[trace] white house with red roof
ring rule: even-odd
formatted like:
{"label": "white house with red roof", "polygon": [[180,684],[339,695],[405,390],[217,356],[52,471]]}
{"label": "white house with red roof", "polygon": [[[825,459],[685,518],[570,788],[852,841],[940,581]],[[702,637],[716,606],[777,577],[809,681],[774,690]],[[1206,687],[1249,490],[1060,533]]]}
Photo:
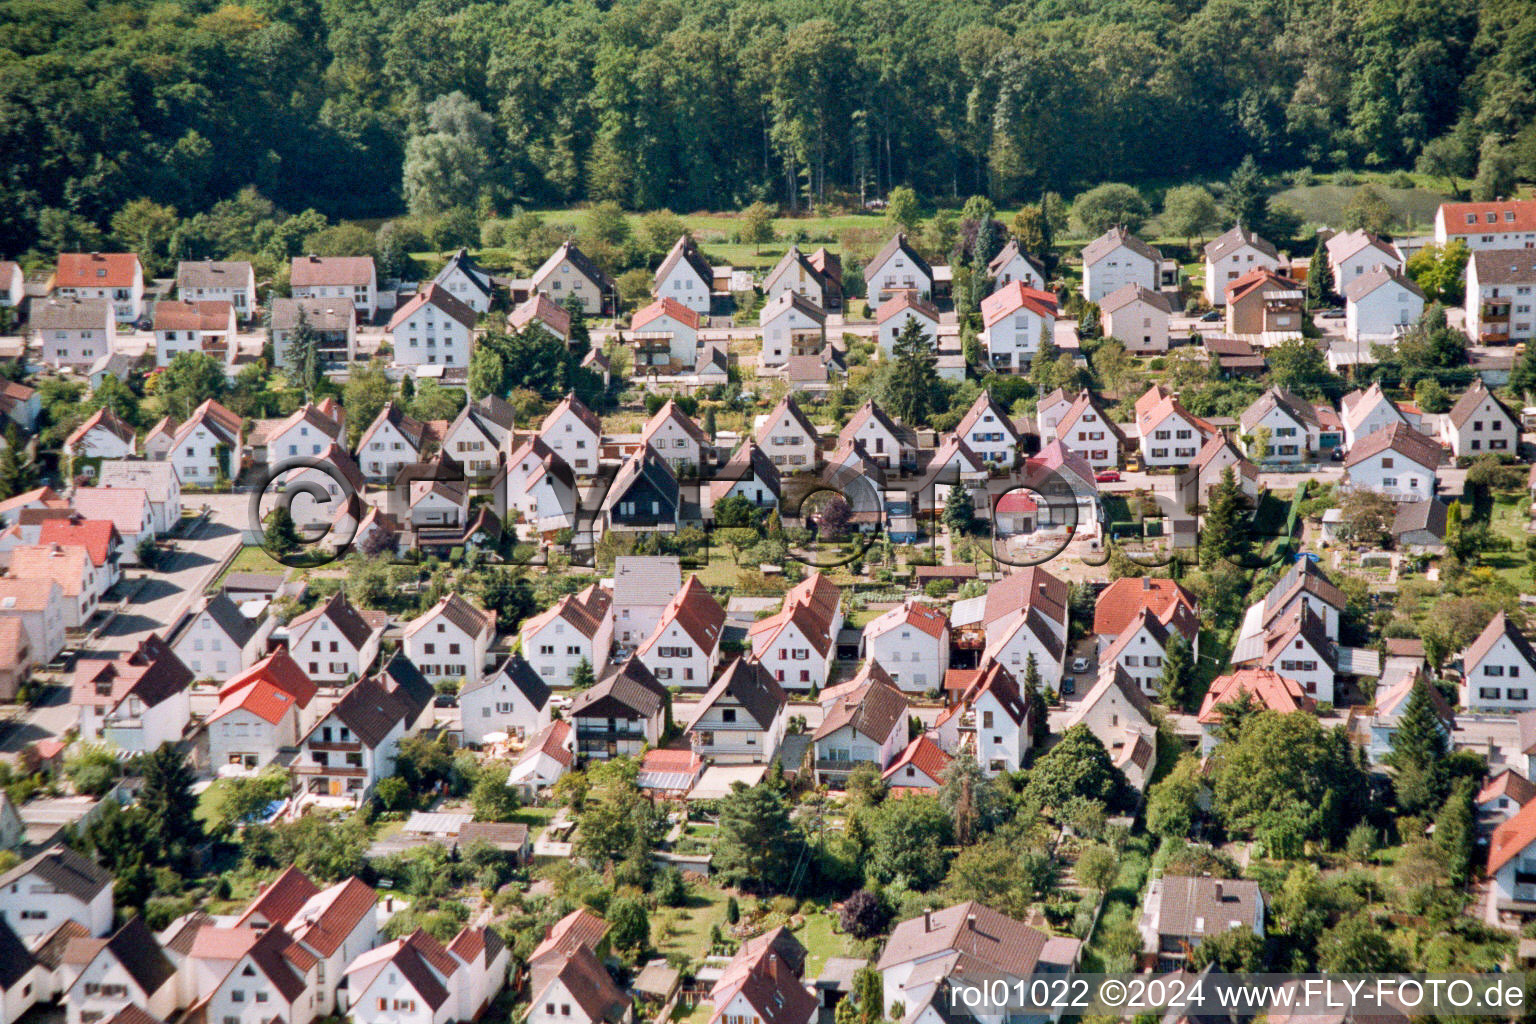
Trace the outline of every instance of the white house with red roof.
{"label": "white house with red roof", "polygon": [[308,402],[283,419],[272,424],[265,431],[266,462],[271,467],[287,459],[302,457],[320,457],[332,443],[345,444],[344,416],[341,407],[329,401],[318,405]]}
{"label": "white house with red roof", "polygon": [[786,689],[800,691],[825,687],[836,655],[836,639],[843,623],[840,589],[820,572],[814,572],[788,592],[779,611],[752,624],[748,630],[753,656],[773,673],[776,680]]}
{"label": "white house with red roof", "polygon": [[196,302],[163,300],[155,304],[153,321],[156,367],[165,368],[176,355],[186,352],[203,353],[228,366],[232,366],[238,350],[236,339],[236,311],[231,303],[217,300]]}
{"label": "white house with red roof", "polygon": [[338,990],[347,966],[378,944],[377,891],[355,876],[322,889],[296,868],[290,866],[262,891],[237,924],[252,924],[256,916],[268,926],[283,926],[298,944],[321,959],[321,966],[317,974],[315,995],[320,1012],[329,1015],[337,1009]]}
{"label": "white house with red roof", "polygon": [[535,325],[564,342],[569,343],[571,337],[572,319],[569,311],[542,293],[535,293],[512,310],[507,317],[507,326],[515,332],[522,333]]}
{"label": "white house with red roof", "polygon": [[775,465],[790,472],[815,469],[820,456],[820,433],[799,407],[792,396],[785,395],[769,414],[760,418],[756,425],[755,436],[757,443]]}
{"label": "white house with red roof", "polygon": [[1418,429],[1419,425],[1417,418],[1410,418],[1399,405],[1393,402],[1385,395],[1380,382],[1375,382],[1367,389],[1354,391],[1344,395],[1341,401],[1341,417],[1345,434],[1344,441],[1347,448],[1352,448],[1357,441],[1369,434],[1394,424],[1401,424]]}
{"label": "white house with red roof", "polygon": [[11,549],[7,579],[49,581],[59,584],[64,598],[64,624],[67,629],[83,629],[96,611],[105,593],[109,574],[96,568],[85,548],[77,546],[51,545],[23,545]]}
{"label": "white house with red roof", "polygon": [[1082,251],[1084,272],[1083,295],[1090,302],[1100,302],[1104,297],[1129,284],[1153,290],[1159,288],[1163,259],[1161,253],[1121,226],[1114,226],[1086,245]]}
{"label": "white house with red roof", "polygon": [[1473,642],[1460,654],[1461,678],[1458,701],[1461,706],[1470,710],[1526,711],[1536,708],[1536,650],[1506,613],[1499,611]]}
{"label": "white house with red roof", "polygon": [[291,259],[290,282],[292,297],[296,299],[339,299],[348,301],[364,319],[371,320],[378,314],[379,300],[376,267],[372,256],[328,257],[305,255]]}
{"label": "white house with red roof", "polygon": [[909,701],[876,662],[867,660],[853,679],[825,691],[818,698],[824,717],[813,735],[816,782],[840,787],[852,771],[862,764],[871,764],[882,773],[907,745]]}
{"label": "white house with red roof", "polygon": [[116,352],[116,325],[111,301],[104,299],[80,299],[50,296],[47,300],[33,302],[30,307],[28,326],[36,339],[42,362],[48,366],[86,371],[102,358]]}
{"label": "white house with red roof", "polygon": [[639,310],[632,316],[629,338],[636,348],[636,373],[643,372],[642,367],[675,364],[690,367],[696,363],[698,355],[698,332],[701,315],[672,297],[662,297]]}
{"label": "white house with red roof", "polygon": [[766,303],[758,316],[762,340],[760,364],[766,367],[783,366],[792,356],[815,356],[821,352],[826,342],[825,329],[826,313],[811,300],[795,291],[785,290]]}
{"label": "white house with red roof", "polygon": [[468,367],[478,313],[439,284],[432,283],[427,285],[394,313],[387,328],[394,350],[393,365],[411,370],[425,366]]}
{"label": "white house with red roof", "polygon": [[888,673],[897,686],[906,692],[923,693],[940,689],[949,662],[950,634],[947,614],[943,610],[911,599],[882,613],[864,627],[861,642],[861,656],[878,662]]}
{"label": "white house with red roof", "polygon": [[1210,754],[1219,743],[1219,730],[1223,716],[1220,706],[1239,700],[1245,692],[1252,700],[1256,710],[1286,714],[1300,712],[1315,713],[1317,702],[1305,693],[1301,684],[1268,668],[1241,668],[1214,680],[1208,688],[1196,717],[1202,733],[1201,756]]}
{"label": "white house with red roof", "polygon": [[555,784],[574,764],[574,742],[569,721],[555,720],[539,731],[529,742],[517,759],[509,773],[507,785],[529,798],[536,797]]}
{"label": "white house with red roof", "polygon": [[981,306],[984,329],[980,336],[990,361],[997,370],[1004,373],[1022,372],[1027,369],[1040,349],[1042,338],[1053,339],[1058,310],[1057,298],[1051,293],[1033,289],[1016,281],[997,290],[983,300]]}
{"label": "white house with red roof", "polygon": [[1219,431],[1209,422],[1192,414],[1174,396],[1155,386],[1136,403],[1136,422],[1141,455],[1147,467],[1183,467],[1196,457],[1206,440]]}
{"label": "white house with red roof", "polygon": [[898,293],[880,305],[875,315],[876,327],[876,339],[882,352],[888,357],[892,355],[896,340],[909,322],[916,321],[932,346],[936,349],[940,322],[939,310],[929,302],[909,292],[903,291]]}
{"label": "white house with red roof", "polygon": [[1395,244],[1363,229],[1336,232],[1325,244],[1328,264],[1333,275],[1335,293],[1345,294],[1350,284],[1371,271],[1380,268],[1392,271],[1402,271],[1404,258]]}
{"label": "white house with red roof", "polygon": [[1279,255],[1274,246],[1244,226],[1238,225],[1206,244],[1204,251],[1205,268],[1204,297],[1212,306],[1221,305],[1226,301],[1226,290],[1228,285],[1257,270],[1277,272],[1281,269]]}
{"label": "white house with red roof", "polygon": [[135,253],[94,253],[60,253],[57,257],[51,292],[55,298],[86,300],[105,300],[111,304],[114,318],[119,324],[138,321],[143,312],[144,290],[143,267]]}
{"label": "white house with red roof", "polygon": [[1536,800],[1536,785],[1514,769],[1506,767],[1489,778],[1474,798],[1480,828],[1486,829],[1497,825],[1514,817],[1522,808]]}
{"label": "white house with red roof", "polygon": [[388,617],[381,613],[359,612],[340,590],[324,603],[292,619],[286,629],[287,649],[306,674],[316,683],[335,686],[366,674],[377,656]]}
{"label": "white house with red roof", "polygon": [[1513,454],[1518,450],[1521,427],[1514,413],[1488,389],[1480,377],[1476,377],[1468,389],[1441,421],[1442,437],[1456,457],[1475,457],[1484,453]]}
{"label": "white house with red roof", "polygon": [[195,932],[182,972],[190,973],[196,998],[190,1012],[229,1024],[268,1024],[279,1017],[287,1024],[312,1024],[318,1015],[317,998],[320,958],[296,942],[283,926],[264,927],[208,925]]}
{"label": "white house with red roof", "polygon": [[249,319],[256,311],[258,300],[255,272],[250,261],[205,261],[178,261],[176,276],[177,298],[184,302],[222,301],[232,304],[239,319]]}
{"label": "white house with red roof", "polygon": [[1125,438],[1120,426],[1110,419],[1096,398],[1084,387],[1063,406],[1057,401],[1048,412],[1043,407],[1038,411],[1043,423],[1041,438],[1044,445],[1058,439],[1071,451],[1082,457],[1096,471],[1115,469],[1120,466],[1120,451]]}
{"label": "white house with red roof", "polygon": [[1101,655],[1135,623],[1143,610],[1149,610],[1164,627],[1178,628],[1187,635],[1198,654],[1198,602],[1195,596],[1174,579],[1150,577],[1124,577],[1113,582],[1101,592],[1096,602],[1093,629]]}
{"label": "white house with red roof", "polygon": [[695,689],[709,685],[720,662],[720,647],[726,615],[718,600],[705,588],[697,575],[693,573],[665,607],[654,629],[638,646],[635,654],[663,685]]}
{"label": "white house with red roof", "polygon": [[243,419],[213,399],[208,399],[199,406],[188,420],[177,428],[171,438],[164,460],[173,464],[183,485],[211,487],[238,476],[242,453]]}
{"label": "white house with red roof", "polygon": [[1486,919],[1489,924],[1500,925],[1507,921],[1517,923],[1525,921],[1536,914],[1536,800],[1525,804],[1518,812],[1495,828],[1490,839],[1486,875],[1492,881],[1486,904]]}
{"label": "white house with red roof", "polygon": [[1129,625],[1099,655],[1099,668],[1119,668],[1145,695],[1154,697],[1159,694],[1163,662],[1174,626],[1164,624],[1150,608],[1143,607]]}
{"label": "white house with red roof", "polygon": [[254,770],[272,762],[281,748],[295,747],[313,722],[312,706],[316,686],[283,647],[220,685],[218,705],[205,721],[210,764],[216,772],[229,765]]}
{"label": "white house with red roof", "polygon": [[614,626],[611,593],[594,584],[577,593],[565,595],[549,608],[523,622],[520,632],[522,654],[548,686],[570,686],[579,663],[586,661],[595,677],[601,677],[608,664]]}
{"label": "white house with red roof", "polygon": [[92,414],[70,433],[64,444],[64,453],[77,459],[116,459],[129,458],[134,455],[135,441],[135,430],[104,406]]}
{"label": "white house with red roof", "polygon": [[897,793],[906,790],[936,791],[942,787],[945,775],[952,759],[929,734],[925,733],[913,739],[882,774],[882,778],[892,792]]}
{"label": "white house with red roof", "polygon": [[812,1024],[818,1019],[819,1001],[802,980],[806,957],[804,947],[781,927],[742,945],[711,990],[709,998],[713,1008],[708,1024]]}
{"label": "white house with red roof", "polygon": [[539,428],[538,437],[548,448],[560,456],[578,477],[589,477],[595,475],[599,467],[601,444],[603,434],[601,420],[571,391],[546,415]]}
{"label": "white house with red roof", "polygon": [[374,420],[359,438],[357,449],[357,463],[367,478],[374,481],[393,482],[402,468],[421,459],[432,439],[425,424],[408,415],[392,401],[386,403]]}
{"label": "white house with red roof", "polygon": [[[77,488],[71,499],[72,508],[84,519],[110,522],[119,534],[121,542],[120,556],[123,563],[135,565],[139,564],[138,546],[143,540],[155,538],[157,525],[155,510],[147,491],[140,487],[97,486]],[[39,543],[49,543],[47,539],[40,539]]]}
{"label": "white house with red roof", "polygon": [[1398,501],[1427,501],[1433,498],[1438,482],[1438,470],[1446,458],[1444,450],[1436,441],[1400,422],[1367,434],[1351,446],[1345,459],[1347,486],[1374,491]]}
{"label": "white house with red roof", "polygon": [[1008,414],[987,390],[983,389],[955,427],[953,434],[961,439],[969,449],[985,462],[1009,468],[1016,462],[1023,437],[1012,422]]}
{"label": "white house with red roof", "polygon": [[506,508],[515,511],[542,536],[575,526],[578,496],[574,472],[562,457],[536,436],[515,447],[505,464],[504,488]]}
{"label": "white house with red roof", "polygon": [[601,961],[588,946],[577,945],[567,952],[534,970],[531,977],[531,1004],[525,1024],[633,1024],[634,1013],[631,999],[614,982]]}
{"label": "white house with red roof", "polygon": [[1288,614],[1276,619],[1264,636],[1262,647],[1253,643],[1252,649],[1233,653],[1233,666],[1255,666],[1276,671],[1299,684],[1308,697],[1322,703],[1335,704],[1337,678],[1345,664],[1340,649],[1328,635],[1322,617],[1305,603]]}
{"label": "white house with red roof", "polygon": [[669,399],[646,423],[641,432],[641,447],[648,445],[663,459],[678,477],[696,476],[705,462],[706,450],[712,447],[711,442],[694,420],[681,410],[675,401]]}
{"label": "white house with red roof", "polygon": [[1529,249],[1536,246],[1536,200],[1522,199],[1501,199],[1494,201],[1454,203],[1443,203],[1437,210],[1434,227],[1435,244],[1442,248],[1454,240],[1462,241],[1471,251],[1505,249]]}
{"label": "white house with red roof", "polygon": [[699,757],[721,764],[767,764],[775,758],[786,732],[788,716],[788,697],[769,671],[753,658],[739,657],[730,664],[700,701],[686,730],[693,752]]}
{"label": "white house with red roof", "polygon": [[88,519],[79,512],[74,512],[67,516],[49,518],[38,524],[37,541],[39,546],[79,547],[85,550],[95,571],[102,577],[104,587],[109,589],[121,579],[121,563],[123,559],[123,539],[110,519]]}

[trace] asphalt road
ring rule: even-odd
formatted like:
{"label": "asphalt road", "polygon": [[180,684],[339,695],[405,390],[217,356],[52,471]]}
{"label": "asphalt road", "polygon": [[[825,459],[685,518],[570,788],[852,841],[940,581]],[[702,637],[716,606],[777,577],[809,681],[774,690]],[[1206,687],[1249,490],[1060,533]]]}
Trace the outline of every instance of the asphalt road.
{"label": "asphalt road", "polygon": [[215,577],[223,562],[241,544],[240,529],[227,515],[206,520],[191,536],[177,539],[175,552],[158,572],[148,574],[135,570],[119,585],[123,592],[132,594],[131,603],[108,624],[92,649],[107,652],[130,650],[153,632],[164,632],[173,626],[194,600]]}

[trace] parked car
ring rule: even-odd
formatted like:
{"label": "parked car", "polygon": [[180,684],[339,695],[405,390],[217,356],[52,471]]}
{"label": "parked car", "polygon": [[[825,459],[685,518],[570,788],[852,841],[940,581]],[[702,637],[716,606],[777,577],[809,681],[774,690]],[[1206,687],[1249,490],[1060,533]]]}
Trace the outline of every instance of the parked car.
{"label": "parked car", "polygon": [[1347,315],[1346,311],[1342,309],[1330,309],[1323,311],[1320,315],[1321,319],[1331,320],[1344,319]]}
{"label": "parked car", "polygon": [[1346,450],[1342,447],[1335,447],[1330,451],[1329,456],[1330,461],[1337,462],[1342,462],[1345,458],[1347,454]]}
{"label": "parked car", "polygon": [[1089,666],[1089,662],[1087,658],[1083,657],[1078,657],[1073,660],[1071,667],[1073,672],[1078,673],[1086,672]]}
{"label": "parked car", "polygon": [[1069,677],[1064,677],[1061,683],[1061,695],[1071,695],[1075,693],[1075,681]]}
{"label": "parked car", "polygon": [[1103,483],[1120,482],[1122,478],[1120,472],[1111,470],[1098,473],[1095,477],[1096,482]]}
{"label": "parked car", "polygon": [[1199,317],[1202,322],[1217,322],[1223,320],[1223,315],[1220,311],[1212,310]]}

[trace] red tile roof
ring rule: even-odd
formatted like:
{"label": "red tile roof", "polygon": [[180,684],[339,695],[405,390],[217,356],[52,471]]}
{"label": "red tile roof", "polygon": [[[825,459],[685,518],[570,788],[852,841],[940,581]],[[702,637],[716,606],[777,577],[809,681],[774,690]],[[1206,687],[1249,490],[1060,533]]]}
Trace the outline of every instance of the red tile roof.
{"label": "red tile roof", "polygon": [[1136,618],[1143,608],[1150,609],[1162,623],[1167,624],[1181,604],[1191,611],[1196,609],[1197,599],[1176,581],[1169,579],[1146,577],[1124,577],[1115,581],[1100,594],[1095,608],[1094,633],[1098,635],[1118,637]]}
{"label": "red tile roof", "polygon": [[479,317],[471,307],[436,283],[430,283],[398,309],[390,321],[387,329],[392,332],[424,306],[430,304],[455,321],[468,328],[473,328]]}
{"label": "red tile roof", "polygon": [[1487,873],[1491,877],[1522,852],[1536,840],[1536,800],[1524,805],[1518,813],[1495,828],[1490,844]]}
{"label": "red tile roof", "polygon": [[234,307],[229,301],[216,300],[193,302],[162,300],[155,305],[153,329],[157,331],[185,330],[209,332],[228,331]]}
{"label": "red tile roof", "polygon": [[278,723],[291,707],[306,708],[316,692],[315,685],[283,647],[245,671],[227,680],[220,688],[220,704],[208,718],[210,722],[240,709],[246,709],[272,724]]}
{"label": "red tile roof", "polygon": [[289,866],[260,892],[235,923],[242,925],[257,920],[280,925],[285,924],[306,902],[320,891],[317,885],[295,866]]}
{"label": "red tile roof", "polygon": [[92,431],[99,428],[108,432],[130,445],[134,438],[134,430],[107,408],[103,407],[90,416],[71,432],[66,440],[66,445],[71,448],[78,444]]}
{"label": "red tile roof", "polygon": [[[1440,206],[1439,213],[1447,235],[1497,234],[1503,232],[1536,232],[1536,200],[1505,200],[1489,202],[1445,203]],[[1468,223],[1468,217],[1473,217],[1474,223]]]}
{"label": "red tile roof", "polygon": [[142,279],[141,267],[137,255],[132,253],[60,253],[57,259],[54,286],[58,288],[131,288]]}
{"label": "red tile roof", "polygon": [[1201,724],[1213,724],[1220,721],[1222,716],[1218,705],[1231,702],[1245,692],[1251,695],[1259,709],[1287,713],[1300,710],[1315,710],[1315,701],[1306,695],[1299,683],[1268,669],[1242,669],[1214,680],[1206,694],[1197,718]]}
{"label": "red tile roof", "polygon": [[56,518],[45,521],[40,530],[38,540],[41,545],[55,544],[79,546],[85,548],[93,564],[98,567],[105,566],[115,546],[121,539],[111,521],[72,516],[67,518]]}
{"label": "red tile roof", "polygon": [[697,330],[700,325],[700,315],[671,298],[663,298],[655,301],[636,312],[631,321],[631,330],[637,331],[643,330],[646,325],[664,316],[669,318],[691,329]]}
{"label": "red tile roof", "polygon": [[922,734],[911,742],[883,774],[883,778],[897,785],[901,783],[900,770],[910,765],[922,772],[935,782],[942,782],[951,759],[927,734]]}
{"label": "red tile roof", "polygon": [[1058,307],[1056,298],[1053,294],[1029,287],[1020,281],[1013,281],[983,300],[981,310],[985,325],[989,327],[1020,309],[1027,309],[1043,317],[1054,320],[1057,315]]}
{"label": "red tile roof", "polygon": [[879,636],[901,625],[909,625],[936,639],[942,638],[948,627],[948,616],[943,610],[908,599],[901,605],[888,610],[867,624],[864,631],[866,639]]}

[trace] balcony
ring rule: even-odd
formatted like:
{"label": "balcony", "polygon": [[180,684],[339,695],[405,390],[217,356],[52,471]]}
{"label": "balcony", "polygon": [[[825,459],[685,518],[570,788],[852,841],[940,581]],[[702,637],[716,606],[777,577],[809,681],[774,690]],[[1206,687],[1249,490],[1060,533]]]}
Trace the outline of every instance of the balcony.
{"label": "balcony", "polygon": [[329,765],[325,766],[303,763],[297,763],[289,767],[294,775],[307,776],[325,776],[343,778],[367,778],[367,769],[357,766]]}
{"label": "balcony", "polygon": [[361,752],[363,746],[357,741],[312,741],[307,744],[310,749],[320,751],[349,752],[354,753]]}
{"label": "balcony", "polygon": [[875,761],[869,760],[853,760],[817,758],[814,762],[815,770],[819,772],[842,773],[849,773],[860,766],[867,764],[878,767]]}
{"label": "balcony", "polygon": [[578,726],[576,732],[577,743],[590,743],[599,744],[628,741],[645,742],[646,738],[644,732],[638,729],[589,729]]}

